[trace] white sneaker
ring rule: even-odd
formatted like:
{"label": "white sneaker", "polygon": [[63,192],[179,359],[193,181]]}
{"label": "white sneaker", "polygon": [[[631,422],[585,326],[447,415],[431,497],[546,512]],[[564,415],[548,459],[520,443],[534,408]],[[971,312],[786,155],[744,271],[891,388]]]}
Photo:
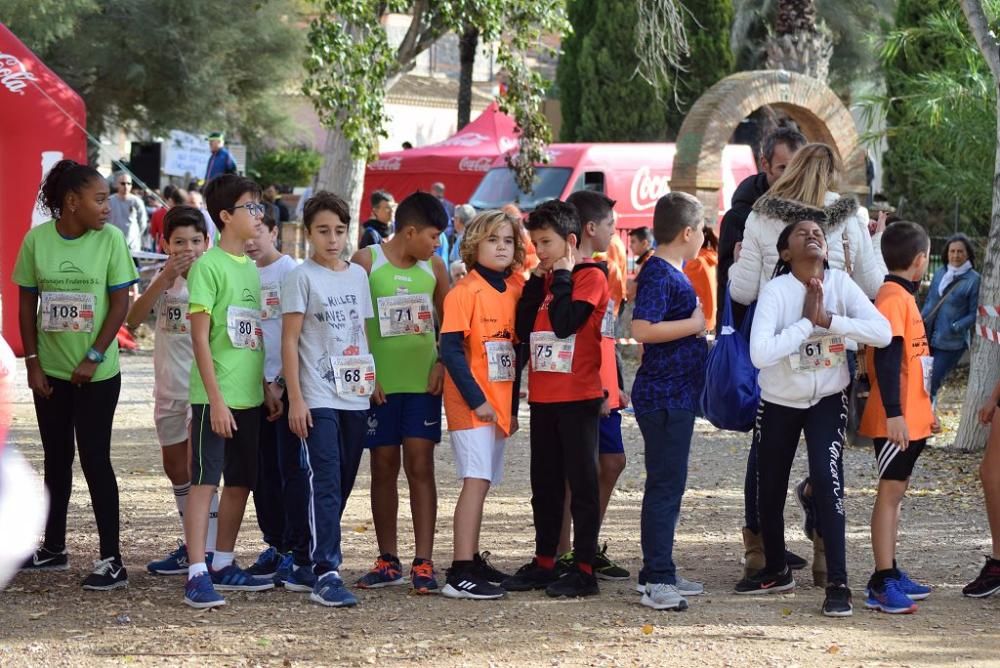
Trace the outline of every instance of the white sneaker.
{"label": "white sneaker", "polygon": [[686,600],[680,593],[675,585],[659,583],[647,583],[646,588],[641,600],[642,604],[648,607],[659,610],[671,609],[679,611],[687,609],[688,605]]}
{"label": "white sneaker", "polygon": [[675,575],[676,587],[679,593],[683,596],[697,596],[705,593],[705,589],[702,583],[688,580],[679,575]]}

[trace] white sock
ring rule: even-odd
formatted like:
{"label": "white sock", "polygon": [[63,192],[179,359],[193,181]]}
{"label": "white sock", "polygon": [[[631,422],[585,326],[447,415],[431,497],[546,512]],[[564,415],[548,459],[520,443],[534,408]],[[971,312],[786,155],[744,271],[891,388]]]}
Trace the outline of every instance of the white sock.
{"label": "white sock", "polygon": [[203,561],[198,563],[193,563],[189,565],[188,574],[188,578],[189,580],[203,573],[208,573],[207,565]]}
{"label": "white sock", "polygon": [[213,495],[210,503],[208,527],[206,539],[206,553],[215,553],[216,546],[218,523],[219,499],[218,490]]}
{"label": "white sock", "polygon": [[181,485],[172,485],[175,501],[181,521],[182,529],[183,532],[183,520],[189,493],[192,484],[189,482]]}
{"label": "white sock", "polygon": [[223,552],[216,550],[213,557],[213,570],[219,571],[225,568],[234,562],[234,552]]}

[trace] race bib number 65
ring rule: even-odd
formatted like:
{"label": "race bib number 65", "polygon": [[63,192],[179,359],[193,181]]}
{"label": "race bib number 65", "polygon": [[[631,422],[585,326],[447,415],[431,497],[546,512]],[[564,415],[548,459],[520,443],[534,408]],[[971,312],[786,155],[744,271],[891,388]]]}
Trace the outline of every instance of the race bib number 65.
{"label": "race bib number 65", "polygon": [[513,381],[515,377],[515,356],[513,346],[510,341],[503,340],[501,341],[488,341],[484,343],[488,366],[488,381],[493,382]]}
{"label": "race bib number 65", "polygon": [[232,344],[235,348],[255,350],[262,348],[262,333],[260,325],[260,310],[230,306],[227,311],[227,327],[228,335]]}
{"label": "race bib number 65", "polygon": [[94,327],[95,295],[88,293],[42,292],[42,330],[50,332],[92,332]]}
{"label": "race bib number 65", "polygon": [[575,334],[563,339],[557,338],[553,332],[541,332],[531,332],[530,343],[532,367],[535,371],[540,371],[571,374],[575,346]]}

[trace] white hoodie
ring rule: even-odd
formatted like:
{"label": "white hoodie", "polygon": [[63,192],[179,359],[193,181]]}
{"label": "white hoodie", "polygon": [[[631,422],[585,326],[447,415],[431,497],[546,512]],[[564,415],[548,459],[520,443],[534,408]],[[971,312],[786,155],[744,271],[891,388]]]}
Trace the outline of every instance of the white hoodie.
{"label": "white hoodie", "polygon": [[841,391],[848,386],[850,380],[848,364],[811,371],[793,371],[790,356],[799,353],[801,344],[811,337],[832,334],[844,336],[863,344],[884,347],[889,344],[892,336],[890,324],[873,305],[858,285],[843,271],[830,269],[825,272],[823,284],[825,309],[832,314],[829,330],[817,327],[802,315],[807,287],[792,274],[784,274],[768,282],[760,293],[753,319],[750,343],[750,353],[753,364],[760,369],[759,382],[762,398],[768,402],[795,408],[809,408],[826,397]]}

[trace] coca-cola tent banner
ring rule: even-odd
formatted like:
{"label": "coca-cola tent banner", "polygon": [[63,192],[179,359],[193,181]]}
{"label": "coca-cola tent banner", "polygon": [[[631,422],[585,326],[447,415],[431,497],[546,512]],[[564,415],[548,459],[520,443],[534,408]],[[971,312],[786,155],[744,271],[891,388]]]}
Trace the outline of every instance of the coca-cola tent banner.
{"label": "coca-cola tent banner", "polygon": [[517,138],[513,119],[499,111],[497,103],[493,102],[482,114],[453,136],[439,143],[408,150],[382,153],[378,160],[367,165],[361,209],[362,221],[370,215],[369,195],[376,190],[387,190],[399,201],[417,190],[429,191],[432,183],[439,181],[446,185],[445,197],[456,204],[465,203],[497,157],[517,147]]}
{"label": "coca-cola tent banner", "polygon": [[81,98],[38,59],[4,24],[0,23],[0,212],[0,307],[3,336],[19,356],[23,353],[18,327],[18,289],[11,280],[14,264],[24,236],[34,223],[44,222],[45,217],[35,210],[38,188],[45,172],[60,159],[69,158],[82,162],[86,160],[85,106]]}

